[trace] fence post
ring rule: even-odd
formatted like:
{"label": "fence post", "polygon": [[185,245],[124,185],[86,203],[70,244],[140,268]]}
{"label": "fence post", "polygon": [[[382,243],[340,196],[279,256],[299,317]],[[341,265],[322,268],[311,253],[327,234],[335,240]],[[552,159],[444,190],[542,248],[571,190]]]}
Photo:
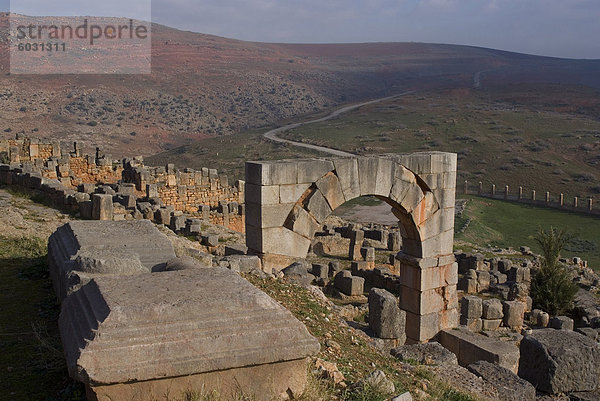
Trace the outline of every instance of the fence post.
{"label": "fence post", "polygon": [[593,199],[591,198],[589,198],[588,203],[588,210],[591,212],[593,208]]}
{"label": "fence post", "polygon": [[559,199],[560,205],[562,208],[564,205],[564,195],[562,192],[560,195],[560,201]]}
{"label": "fence post", "polygon": [[496,193],[496,185],[494,184],[492,184],[492,197],[494,197]]}
{"label": "fence post", "polygon": [[480,180],[479,183],[478,195],[482,195],[483,193],[483,184]]}
{"label": "fence post", "polygon": [[463,193],[466,194],[468,193],[468,182],[466,179],[464,182],[464,186]]}
{"label": "fence post", "polygon": [[578,197],[574,197],[574,208],[578,208]]}
{"label": "fence post", "polygon": [[523,199],[523,188],[521,185],[519,188],[519,194],[518,199],[521,200]]}
{"label": "fence post", "polygon": [[548,192],[546,192],[545,201],[547,203],[551,202],[550,201],[550,193]]}
{"label": "fence post", "polygon": [[535,201],[536,199],[536,191],[534,190],[532,190],[532,201]]}
{"label": "fence post", "polygon": [[505,200],[508,199],[509,193],[509,187],[510,186],[506,185],[504,191],[504,198]]}

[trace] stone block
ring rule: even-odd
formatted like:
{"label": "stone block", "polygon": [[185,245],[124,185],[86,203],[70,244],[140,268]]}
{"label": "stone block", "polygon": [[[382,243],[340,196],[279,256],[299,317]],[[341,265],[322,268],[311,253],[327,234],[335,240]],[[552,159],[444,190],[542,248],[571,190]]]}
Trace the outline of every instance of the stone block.
{"label": "stone block", "polygon": [[348,201],[361,195],[359,180],[358,161],[354,158],[342,158],[334,160],[334,165],[345,200]]}
{"label": "stone block", "polygon": [[511,328],[513,330],[519,331],[523,325],[524,316],[525,310],[525,303],[518,301],[502,301],[504,314],[503,321],[504,326]]}
{"label": "stone block", "polygon": [[306,209],[315,219],[321,225],[325,220],[332,212],[332,210],[327,201],[323,195],[320,190],[317,189],[309,198],[306,204]]}
{"label": "stone block", "polygon": [[375,248],[371,247],[362,247],[360,251],[362,257],[364,261],[370,262],[374,262],[375,260]]}
{"label": "stone block", "polygon": [[369,325],[377,337],[387,339],[400,339],[402,344],[406,338],[405,330],[406,318],[406,312],[401,310],[399,307],[397,298],[392,294],[384,289],[372,288],[369,293],[368,299],[369,311]]}
{"label": "stone block", "polygon": [[252,184],[247,184],[245,187],[245,203],[253,203],[263,205],[274,205],[280,203],[280,187],[277,185],[273,185],[269,186],[263,185],[263,186]]}
{"label": "stone block", "polygon": [[294,206],[294,204],[283,204],[263,205],[247,202],[246,205],[246,213],[245,218],[246,224],[261,228],[279,227],[283,226]]}
{"label": "stone block", "polygon": [[72,377],[87,384],[88,392],[105,399],[153,399],[178,392],[206,390],[206,385],[227,398],[240,391],[259,400],[270,400],[283,394],[301,394],[306,382],[306,358],[319,351],[319,343],[291,313],[236,274],[226,269],[194,269],[143,275],[134,280],[107,277],[97,278],[63,302],[59,324],[69,372]]}
{"label": "stone block", "polygon": [[461,325],[465,326],[466,328],[475,333],[478,333],[482,331],[483,327],[483,320],[480,318],[465,318],[461,315]]}
{"label": "stone block", "polygon": [[233,271],[237,273],[249,273],[255,271],[262,271],[262,263],[259,257],[251,255],[229,255],[221,259],[222,262],[226,262],[228,268]]}
{"label": "stone block", "polygon": [[97,220],[109,221],[113,219],[113,196],[108,194],[92,194],[92,219]]}
{"label": "stone block", "polygon": [[246,245],[242,244],[230,244],[226,246],[225,247],[225,256],[240,255],[246,255],[248,252],[248,248]]}
{"label": "stone block", "polygon": [[554,394],[596,390],[600,388],[600,345],[592,339],[575,332],[567,330],[541,329],[534,331],[523,338],[520,344],[520,351],[519,376],[534,385],[537,389],[550,394]]}
{"label": "stone block", "polygon": [[445,348],[437,342],[429,342],[431,343],[406,345],[392,349],[390,354],[398,359],[405,362],[412,363],[416,362],[425,365],[429,365],[433,364],[440,365],[458,365],[457,356]]}
{"label": "stone block", "polygon": [[461,320],[464,316],[465,319],[478,319],[482,317],[483,310],[482,303],[482,299],[476,296],[466,296],[461,299]]}
{"label": "stone block", "polygon": [[[275,227],[273,228],[262,229],[259,238],[261,249],[257,249],[252,246],[252,241],[248,242],[249,235],[247,231],[247,244],[250,249],[253,249],[262,253],[268,253],[278,255],[283,255],[295,258],[305,258],[311,243],[311,240],[284,227]],[[253,235],[250,232],[250,237]]]}
{"label": "stone block", "polygon": [[483,300],[482,305],[483,310],[482,317],[485,319],[493,320],[498,319],[502,319],[504,315],[503,310],[502,302],[500,300],[493,298],[489,299]]}
{"label": "stone block", "polygon": [[561,330],[573,330],[574,328],[574,320],[566,316],[555,316],[557,317],[552,317],[549,322],[549,327],[554,329]]}
{"label": "stone block", "polygon": [[306,210],[302,208],[297,204],[293,208],[285,223],[286,227],[303,236],[307,238],[312,240],[316,232],[320,229],[320,225],[311,214],[309,214]]}
{"label": "stone block", "polygon": [[502,323],[502,319],[483,319],[482,322],[482,330],[485,331],[493,331],[498,330]]}
{"label": "stone block", "polygon": [[345,275],[334,281],[334,284],[339,291],[346,295],[351,296],[356,296],[363,295],[364,291],[364,285],[365,281],[363,277],[349,276]]}
{"label": "stone block", "polygon": [[111,221],[72,221],[58,228],[50,237],[48,243],[48,264],[56,295],[61,300],[85,284],[97,274],[129,275],[163,270],[167,261],[175,258],[175,252],[168,238],[158,230],[149,220],[115,222]]}
{"label": "stone block", "polygon": [[355,230],[357,231],[352,231],[350,238],[349,256],[350,260],[356,261],[361,259],[361,255],[360,251],[364,240],[364,231],[360,230]]}
{"label": "stone block", "polygon": [[487,271],[477,271],[477,282],[478,280],[477,290],[478,292],[482,292],[488,290],[490,286],[490,273]]}
{"label": "stone block", "polygon": [[319,190],[323,195],[328,203],[331,210],[334,210],[338,207],[345,203],[345,198],[338,178],[332,171],[316,181],[316,185]]}
{"label": "stone block", "polygon": [[296,203],[309,188],[312,185],[309,183],[304,183],[300,184],[280,185],[279,188],[279,197],[281,203]]}
{"label": "stone block", "polygon": [[468,366],[468,370],[470,371],[498,390],[499,401],[536,401],[536,390],[532,384],[520,378],[514,373],[507,369],[492,363],[485,361],[478,361]]}
{"label": "stone block", "polygon": [[315,277],[319,278],[328,279],[329,277],[329,267],[327,264],[313,263],[311,272]]}
{"label": "stone block", "polygon": [[298,161],[297,176],[297,184],[306,183],[311,183],[315,182],[328,173],[334,170],[334,166],[332,160],[318,159],[304,159]]}
{"label": "stone block", "polygon": [[390,234],[389,232],[388,245],[388,250],[395,252],[397,252],[401,250],[402,246],[402,237],[400,232],[391,232]]}
{"label": "stone block", "polygon": [[475,362],[482,360],[496,364],[516,373],[519,363],[519,348],[510,343],[484,336],[484,335],[473,333],[465,329],[449,330],[448,329],[440,331],[440,343],[456,355],[457,355],[459,365],[466,367]]}

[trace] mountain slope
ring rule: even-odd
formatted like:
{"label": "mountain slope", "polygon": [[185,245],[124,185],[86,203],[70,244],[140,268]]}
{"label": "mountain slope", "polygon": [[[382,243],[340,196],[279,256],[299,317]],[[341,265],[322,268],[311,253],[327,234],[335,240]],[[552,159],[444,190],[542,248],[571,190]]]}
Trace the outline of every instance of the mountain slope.
{"label": "mountain slope", "polygon": [[77,141],[88,147],[99,146],[116,156],[135,153],[150,154],[201,139],[269,125],[290,117],[313,113],[339,104],[397,93],[405,90],[454,86],[472,86],[475,73],[482,71],[481,82],[546,80],[553,82],[570,82],[600,87],[600,61],[585,61],[545,58],[464,46],[411,43],[382,43],[311,45],[254,43],[183,31],[153,24],[152,75],[63,75],[27,76],[9,75],[7,37],[8,15],[3,13],[0,18],[3,33],[0,38],[0,135],[9,138],[22,131],[29,136],[53,137],[66,142]]}

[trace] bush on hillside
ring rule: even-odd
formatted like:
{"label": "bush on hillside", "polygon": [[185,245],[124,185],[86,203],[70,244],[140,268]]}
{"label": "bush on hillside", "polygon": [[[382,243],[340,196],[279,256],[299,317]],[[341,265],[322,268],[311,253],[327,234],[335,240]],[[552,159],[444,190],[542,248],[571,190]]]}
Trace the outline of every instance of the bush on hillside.
{"label": "bush on hillside", "polygon": [[564,265],[559,262],[560,253],[568,242],[573,238],[565,231],[556,229],[551,227],[549,231],[545,231],[541,228],[535,238],[536,242],[540,245],[543,257],[540,269],[535,272],[532,280],[531,291],[534,307],[541,309],[554,316],[563,314],[572,308],[573,304],[578,288],[573,282],[569,274]]}

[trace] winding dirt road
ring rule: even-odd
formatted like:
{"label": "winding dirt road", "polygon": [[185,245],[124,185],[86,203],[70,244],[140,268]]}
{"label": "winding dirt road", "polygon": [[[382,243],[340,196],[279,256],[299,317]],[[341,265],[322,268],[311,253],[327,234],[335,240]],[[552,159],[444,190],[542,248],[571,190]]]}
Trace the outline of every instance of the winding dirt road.
{"label": "winding dirt road", "polygon": [[409,91],[399,94],[377,99],[370,101],[343,107],[334,111],[330,114],[324,117],[317,119],[304,122],[290,124],[266,132],[263,136],[268,139],[277,142],[290,144],[294,146],[315,150],[337,156],[355,156],[354,154],[334,149],[321,146],[303,143],[280,138],[277,135],[292,129],[307,125],[321,122],[333,119],[343,114],[359,108],[363,106],[369,105],[401,97],[413,93],[413,91]]}

